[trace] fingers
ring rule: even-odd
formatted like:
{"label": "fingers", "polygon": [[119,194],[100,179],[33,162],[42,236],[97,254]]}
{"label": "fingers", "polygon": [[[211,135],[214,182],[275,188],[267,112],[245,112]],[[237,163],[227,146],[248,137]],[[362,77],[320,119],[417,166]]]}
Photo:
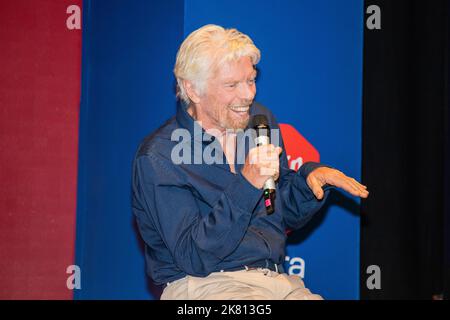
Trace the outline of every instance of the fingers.
{"label": "fingers", "polygon": [[367,189],[367,186],[363,185],[353,178],[350,178],[351,181],[356,184],[356,186],[365,190]]}
{"label": "fingers", "polygon": [[266,160],[267,161],[261,161],[259,164],[260,171],[260,175],[265,176],[272,176],[275,181],[278,179],[279,175],[279,162],[278,160],[274,160],[270,161]]}
{"label": "fingers", "polygon": [[278,179],[279,175],[279,169],[277,168],[263,167],[261,168],[260,169],[260,175],[270,177],[272,177],[274,180],[275,181]]}
{"label": "fingers", "polygon": [[363,185],[357,182],[355,179],[351,178],[350,179],[350,183],[354,184],[353,185],[353,186],[358,194],[356,196],[362,197],[363,198],[367,198],[369,193],[366,186]]}
{"label": "fingers", "polygon": [[282,148],[270,144],[268,145],[260,146],[251,149],[248,154],[244,166],[241,171],[244,176],[251,184],[257,188],[261,188],[267,179],[272,176],[275,181],[279,178],[279,156],[282,152]]}
{"label": "fingers", "polygon": [[361,192],[358,188],[357,186],[356,186],[347,179],[342,177],[332,177],[330,181],[337,187],[341,188],[351,194],[355,196],[359,196]]}
{"label": "fingers", "polygon": [[272,144],[268,144],[270,145],[265,145],[257,147],[251,149],[249,153],[250,157],[249,159],[251,164],[268,161],[277,161],[279,160],[279,156],[282,152],[282,148],[280,147],[276,147]]}
{"label": "fingers", "polygon": [[353,178],[351,178],[342,173],[341,174],[343,179],[345,179],[348,184],[352,187],[353,192],[349,192],[352,194],[366,199],[369,193],[367,190],[367,187],[363,185],[358,182]]}
{"label": "fingers", "polygon": [[268,172],[274,172],[273,177],[278,177],[279,171],[279,156],[283,149],[270,144],[269,145],[265,145],[257,147],[251,150],[249,156],[249,160],[250,164],[257,165],[260,169],[260,175],[273,175]]}
{"label": "fingers", "polygon": [[367,187],[361,184],[354,179],[347,176],[341,172],[336,170],[334,174],[327,176],[326,182],[335,186],[341,188],[351,194],[358,197],[367,198],[369,193],[367,190]]}

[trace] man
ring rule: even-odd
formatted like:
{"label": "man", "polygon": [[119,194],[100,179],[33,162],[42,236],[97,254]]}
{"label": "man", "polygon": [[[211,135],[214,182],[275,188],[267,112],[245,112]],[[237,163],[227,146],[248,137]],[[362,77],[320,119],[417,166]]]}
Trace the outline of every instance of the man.
{"label": "man", "polygon": [[[156,283],[166,286],[160,299],[322,299],[305,288],[301,278],[283,273],[286,229],[297,229],[304,225],[323,204],[331,186],[340,187],[353,195],[365,198],[368,194],[366,187],[337,170],[314,163],[305,163],[298,172],[290,171],[281,141],[245,150],[245,161],[237,161],[243,130],[247,128],[251,115],[262,114],[267,116],[271,130],[278,130],[278,125],[269,110],[253,101],[256,91],[256,66],[261,54],[249,37],[234,29],[224,29],[220,26],[208,25],[195,31],[186,38],[178,52],[174,71],[178,85],[178,95],[182,100],[175,116],[143,141],[136,155],[133,170],[133,208],[142,237],[146,245],[146,259],[148,274]],[[275,213],[267,214],[261,189],[270,177],[276,181]],[[227,161],[203,161],[207,149],[214,144],[219,146],[212,158]],[[180,133],[187,133],[190,138],[179,142]]]}

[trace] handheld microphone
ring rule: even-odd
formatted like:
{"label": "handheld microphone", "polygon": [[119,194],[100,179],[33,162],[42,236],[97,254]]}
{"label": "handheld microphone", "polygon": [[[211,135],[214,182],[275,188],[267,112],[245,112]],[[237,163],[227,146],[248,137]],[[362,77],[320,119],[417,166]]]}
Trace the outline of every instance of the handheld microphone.
{"label": "handheld microphone", "polygon": [[[268,124],[268,120],[266,116],[262,114],[253,115],[251,125],[256,132],[255,144],[258,146],[266,145],[270,144],[270,128]],[[264,202],[266,209],[267,214],[272,214],[275,210],[274,206],[275,202],[275,188],[276,190],[274,179],[271,177],[265,181],[263,188],[264,190],[263,194],[264,198]]]}

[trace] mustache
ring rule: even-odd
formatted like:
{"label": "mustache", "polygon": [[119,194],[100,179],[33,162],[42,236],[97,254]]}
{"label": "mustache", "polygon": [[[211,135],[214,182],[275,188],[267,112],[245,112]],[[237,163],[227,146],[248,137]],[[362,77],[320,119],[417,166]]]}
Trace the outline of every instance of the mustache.
{"label": "mustache", "polygon": [[251,107],[251,106],[253,102],[254,101],[247,101],[240,104],[237,104],[229,105],[230,108],[241,107]]}

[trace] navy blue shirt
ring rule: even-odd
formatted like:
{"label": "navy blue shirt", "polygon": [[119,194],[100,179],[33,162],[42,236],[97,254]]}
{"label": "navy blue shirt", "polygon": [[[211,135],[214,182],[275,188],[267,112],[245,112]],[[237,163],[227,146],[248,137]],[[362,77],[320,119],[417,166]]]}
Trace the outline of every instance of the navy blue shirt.
{"label": "navy blue shirt", "polygon": [[[320,164],[310,162],[303,164],[298,172],[289,169],[285,151],[280,158],[280,176],[276,186],[275,213],[267,215],[261,191],[249,183],[241,173],[243,164],[235,164],[235,174],[226,162],[207,164],[203,162],[198,164],[176,163],[172,160],[174,150],[179,151],[181,140],[172,135],[175,129],[184,129],[192,136],[191,140],[181,142],[192,145],[190,159],[194,161],[194,150],[204,150],[216,139],[212,136],[208,135],[188,113],[185,106],[180,104],[176,115],[170,119],[160,128],[143,140],[136,154],[133,165],[132,188],[132,206],[141,235],[145,243],[145,254],[148,274],[156,284],[162,284],[176,280],[188,275],[204,277],[213,272],[235,270],[263,261],[270,261],[276,264],[283,264],[285,255],[286,229],[297,229],[304,225],[321,207],[329,192],[328,187],[324,187],[325,193],[324,200],[318,201],[306,183],[305,177]],[[254,103],[250,109],[250,114],[265,114],[269,120],[270,128],[279,128],[271,112],[260,104]],[[238,135],[237,141],[243,137]],[[282,139],[279,143],[283,148]],[[188,158],[190,154],[183,154]]]}

